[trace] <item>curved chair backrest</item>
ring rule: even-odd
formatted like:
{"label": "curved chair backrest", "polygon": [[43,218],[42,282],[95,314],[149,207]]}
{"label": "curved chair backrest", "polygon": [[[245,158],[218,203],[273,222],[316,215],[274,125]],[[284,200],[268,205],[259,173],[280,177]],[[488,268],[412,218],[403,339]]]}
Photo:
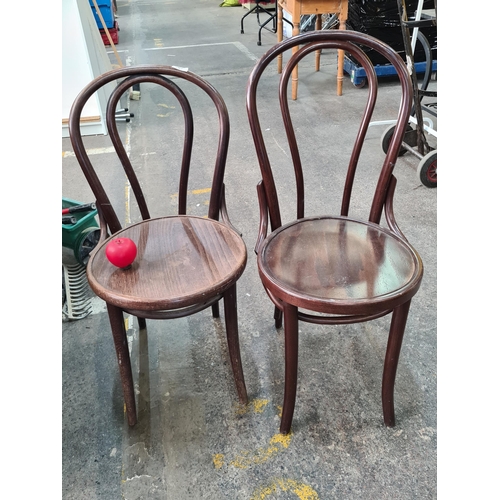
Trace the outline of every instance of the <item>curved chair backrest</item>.
{"label": "curved chair backrest", "polygon": [[[261,171],[272,231],[282,225],[281,214],[276,186],[259,119],[257,104],[257,88],[264,70],[281,54],[293,48],[298,48],[290,58],[280,77],[279,84],[279,103],[295,172],[297,195],[297,218],[304,218],[304,175],[287,96],[288,83],[293,69],[303,57],[314,51],[329,49],[342,50],[352,55],[365,70],[368,87],[367,100],[348,165],[341,206],[340,215],[348,216],[354,179],[362,147],[377,99],[377,77],[373,65],[362,47],[382,54],[395,69],[401,84],[402,95],[397,116],[397,122],[389,148],[380,168],[380,173],[371,204],[369,218],[371,222],[379,223],[390,186],[394,182],[393,171],[408,122],[413,101],[413,92],[410,76],[403,60],[391,47],[375,38],[359,32],[338,30],[323,30],[302,34],[288,39],[276,45],[264,54],[253,70],[248,81],[246,101],[248,117]],[[349,99],[348,94],[337,99]],[[332,133],[332,144],[336,141]]]}
{"label": "curved chair backrest", "polygon": [[223,181],[228,148],[230,130],[228,110],[220,94],[212,85],[193,73],[169,66],[153,65],[144,65],[122,68],[110,71],[96,78],[81,91],[74,102],[69,115],[69,129],[72,146],[86,178],[95,196],[100,215],[104,220],[112,234],[121,229],[121,224],[106,192],[86,152],[80,127],[82,111],[86,103],[99,89],[113,81],[118,81],[106,105],[106,121],[109,135],[134,194],[143,220],[151,218],[146,199],[120,136],[115,118],[120,99],[127,90],[137,85],[148,82],[159,85],[174,95],[183,111],[184,119],[184,139],[178,191],[178,214],[186,214],[186,208],[188,180],[193,145],[194,131],[193,112],[185,93],[174,80],[184,80],[192,83],[206,93],[214,103],[218,115],[219,133],[208,213],[208,217],[218,220],[223,199]]}

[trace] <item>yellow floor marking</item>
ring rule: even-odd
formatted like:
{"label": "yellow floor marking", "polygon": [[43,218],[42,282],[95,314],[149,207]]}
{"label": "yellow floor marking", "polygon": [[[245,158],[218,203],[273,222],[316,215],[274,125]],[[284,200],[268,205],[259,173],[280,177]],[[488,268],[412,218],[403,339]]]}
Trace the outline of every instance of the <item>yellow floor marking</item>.
{"label": "yellow floor marking", "polygon": [[270,485],[262,487],[255,491],[250,500],[263,500],[279,490],[286,492],[292,491],[291,492],[295,493],[300,500],[319,500],[319,496],[310,486],[291,479],[275,479]]}
{"label": "yellow floor marking", "polygon": [[130,197],[131,187],[129,183],[128,179],[126,180],[125,189],[125,224],[129,224],[131,223],[130,202]]}
{"label": "yellow floor marking", "polygon": [[216,454],[213,456],[213,460],[215,468],[218,469],[222,468],[222,467],[224,463],[224,455],[222,454]]}
{"label": "yellow floor marking", "polygon": [[[168,109],[175,109],[175,106],[171,106],[161,103],[157,105]],[[170,112],[165,113],[167,114],[159,114],[156,116],[161,117],[167,117],[171,115],[172,113]]]}
{"label": "yellow floor marking", "polygon": [[200,189],[192,190],[191,193],[195,195],[207,193],[211,191],[211,188],[204,188]]}
{"label": "yellow floor marking", "polygon": [[[291,442],[291,434],[285,435],[279,433],[270,438],[269,446],[265,447],[259,448],[254,452],[247,451],[243,451],[239,457],[237,457],[228,463],[228,466],[232,466],[241,469],[245,469],[254,465],[258,465],[266,462],[278,453],[288,448]],[[216,469],[220,469],[223,467],[225,458],[223,454],[214,454],[212,458]]]}
{"label": "yellow floor marking", "polygon": [[[110,153],[114,153],[115,151],[114,147],[104,147],[102,148],[98,148],[88,149],[87,152],[88,155],[105,154]],[[75,153],[72,151],[62,151],[62,158],[70,157],[74,157]]]}
{"label": "yellow floor marking", "polygon": [[279,433],[273,436],[270,441],[269,446],[257,449],[256,452],[244,452],[229,463],[231,466],[242,469],[246,469],[253,465],[261,464],[267,462],[272,457],[281,451],[289,447],[291,440],[291,435],[283,435]]}
{"label": "yellow floor marking", "polygon": [[250,401],[248,405],[241,407],[239,407],[236,411],[237,415],[242,415],[248,412],[248,411],[252,411],[256,413],[262,413],[264,410],[265,406],[269,403],[269,399],[253,399],[255,400]]}
{"label": "yellow floor marking", "polygon": [[254,405],[254,411],[257,413],[262,413],[264,409],[264,408],[269,402],[269,400],[263,399],[256,399],[252,401],[253,407]]}

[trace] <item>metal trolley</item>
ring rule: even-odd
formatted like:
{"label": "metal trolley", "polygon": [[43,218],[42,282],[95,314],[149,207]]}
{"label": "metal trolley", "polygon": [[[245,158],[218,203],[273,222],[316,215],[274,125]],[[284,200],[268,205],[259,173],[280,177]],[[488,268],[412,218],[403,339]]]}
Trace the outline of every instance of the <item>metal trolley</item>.
{"label": "metal trolley", "polygon": [[[419,0],[417,11],[414,19],[410,20],[406,8],[405,0],[397,0],[402,31],[406,58],[408,69],[411,75],[414,93],[414,105],[403,144],[400,152],[400,156],[409,151],[420,159],[417,170],[418,178],[423,185],[430,188],[437,187],[437,149],[430,146],[426,135],[433,135],[437,140],[437,132],[431,119],[423,116],[424,112],[437,119],[437,95],[437,91],[428,90],[428,85],[432,76],[432,57],[430,44],[419,28],[437,26],[437,0],[434,0],[434,9],[430,11],[422,11],[423,0]],[[414,54],[417,41],[422,44],[426,57],[426,68],[424,78],[419,87],[415,69]],[[394,130],[393,125],[384,132],[381,142],[382,148],[386,153]],[[425,97],[435,99],[435,102],[422,102]],[[414,32],[410,36],[410,28]]]}

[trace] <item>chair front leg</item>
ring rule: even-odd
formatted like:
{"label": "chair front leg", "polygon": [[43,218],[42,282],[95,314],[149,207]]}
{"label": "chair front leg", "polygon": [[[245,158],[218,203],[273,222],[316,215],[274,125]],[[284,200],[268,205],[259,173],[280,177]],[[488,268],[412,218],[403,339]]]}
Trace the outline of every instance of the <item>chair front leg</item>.
{"label": "chair front leg", "polygon": [[296,399],[298,360],[298,308],[284,303],[284,324],[285,346],[285,383],[284,398],[280,430],[281,434],[287,434],[290,432]]}
{"label": "chair front leg", "polygon": [[213,318],[218,318],[220,317],[219,306],[219,302],[217,302],[212,305],[212,314]]}
{"label": "chair front leg", "polygon": [[395,425],[394,396],[394,387],[400,352],[407,319],[411,302],[411,300],[393,310],[385,360],[382,384],[382,401],[384,420],[385,426],[392,427]]}
{"label": "chair front leg", "polygon": [[249,403],[245,384],[240,352],[238,329],[237,310],[237,306],[236,283],[225,292],[223,297],[224,303],[224,312],[228,347],[235,383],[240,403],[245,404]]}
{"label": "chair front leg", "polygon": [[107,309],[117,356],[125,402],[128,422],[129,426],[134,426],[137,422],[136,406],[132,373],[130,357],[124,321],[123,312],[121,309],[107,303]]}

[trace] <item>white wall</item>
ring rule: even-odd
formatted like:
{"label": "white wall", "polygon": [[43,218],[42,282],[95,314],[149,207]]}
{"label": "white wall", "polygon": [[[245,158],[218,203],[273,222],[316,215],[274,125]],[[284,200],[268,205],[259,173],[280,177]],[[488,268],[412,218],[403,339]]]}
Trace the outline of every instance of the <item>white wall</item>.
{"label": "white wall", "polygon": [[[111,63],[95,21],[90,5],[89,0],[63,0],[62,13],[62,137],[68,137],[67,121],[72,103],[82,88],[96,77],[112,69]],[[110,90],[106,89],[87,104],[82,113],[82,131],[85,135],[106,134],[104,111],[103,107]]]}

